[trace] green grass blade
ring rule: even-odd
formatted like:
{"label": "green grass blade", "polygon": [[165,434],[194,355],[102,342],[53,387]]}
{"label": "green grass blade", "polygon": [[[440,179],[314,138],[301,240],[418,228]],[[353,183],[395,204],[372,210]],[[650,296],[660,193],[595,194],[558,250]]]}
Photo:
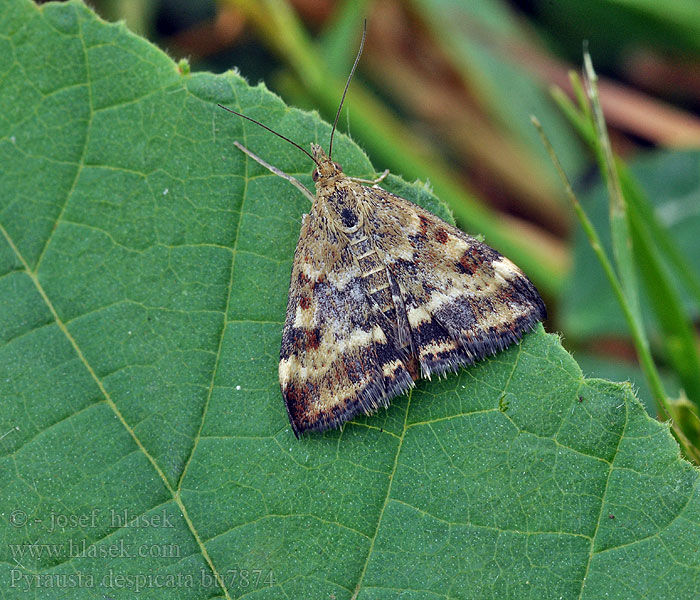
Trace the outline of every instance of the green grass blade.
{"label": "green grass blade", "polygon": [[368,0],[345,0],[336,8],[335,13],[321,36],[320,43],[325,63],[329,69],[335,76],[340,78],[347,77],[354,60],[362,30],[362,25],[367,15]]}
{"label": "green grass blade", "polygon": [[590,146],[595,146],[595,132],[590,121],[580,109],[575,105],[564,91],[557,86],[553,86],[549,89],[553,99],[582,139]]}
{"label": "green grass blade", "polygon": [[[584,56],[587,76],[587,88],[591,101],[598,142],[595,147],[607,185],[610,199],[610,221],[613,250],[622,286],[635,318],[643,332],[636,274],[637,269],[641,273],[650,302],[664,335],[664,344],[670,361],[677,373],[690,400],[697,404],[700,391],[700,359],[697,342],[692,323],[684,311],[681,298],[666,270],[662,264],[657,245],[659,239],[666,239],[666,250],[673,249],[673,245],[663,232],[643,198],[634,188],[628,175],[623,179],[620,173],[621,162],[614,160],[597,91],[596,78],[589,55]],[[670,255],[676,257],[676,264],[684,262],[671,250]],[[685,279],[693,282],[695,277]]]}
{"label": "green grass blade", "polygon": [[[678,277],[694,295],[700,288],[694,273],[654,215],[650,205],[622,162],[613,159],[595,86],[595,75],[589,61],[587,68],[590,82],[588,87],[594,110],[576,93],[582,109],[578,112],[572,102],[560,91],[554,91],[554,98],[580,134],[593,149],[604,174],[611,200],[610,218],[613,247],[623,292],[627,301],[635,301],[630,306],[631,314],[644,340],[635,340],[636,347],[642,341],[648,351],[649,345],[638,308],[638,295],[635,266],[641,274],[647,296],[662,331],[668,360],[680,379],[690,404],[697,406],[700,381],[700,356],[698,352],[698,341],[692,322],[684,310],[681,298],[662,258],[677,271]],[[571,79],[576,90],[579,79],[574,74]],[[694,432],[697,428],[697,422],[687,430]],[[692,434],[694,440],[698,437]]]}
{"label": "green grass blade", "polygon": [[637,210],[634,202],[630,202],[629,214],[636,258],[648,298],[663,333],[663,343],[669,360],[680,379],[688,399],[697,406],[700,401],[700,355],[698,351],[698,341],[692,322],[684,309],[681,296],[663,263],[648,220]]}
{"label": "green grass blade", "polygon": [[[539,133],[561,178],[567,194],[591,246],[601,265],[622,310],[631,332],[641,366],[658,408],[658,413],[670,419],[673,414],[673,410],[670,404],[659,374],[650,352],[647,338],[644,332],[641,321],[636,319],[632,308],[626,296],[621,283],[604,249],[599,236],[592,223],[581,206],[555,153],[540,124],[536,118],[532,116],[532,121]],[[697,464],[700,458],[700,454],[682,430],[672,420],[671,427],[688,457],[692,457]]]}
{"label": "green grass blade", "polygon": [[585,81],[587,94],[593,110],[593,121],[596,131],[595,138],[600,169],[607,186],[610,203],[610,224],[613,253],[622,288],[635,320],[639,323],[642,334],[646,338],[642,324],[635,268],[635,263],[626,201],[623,193],[610,142],[597,88],[597,77],[589,54],[586,50],[584,54]]}

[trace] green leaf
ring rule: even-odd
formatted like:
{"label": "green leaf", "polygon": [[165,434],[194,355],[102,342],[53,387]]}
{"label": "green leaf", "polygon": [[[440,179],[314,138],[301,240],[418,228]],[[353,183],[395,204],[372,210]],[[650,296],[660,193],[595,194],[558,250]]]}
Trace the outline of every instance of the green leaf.
{"label": "green leaf", "polygon": [[[586,379],[555,337],[538,328],[518,346],[444,380],[423,382],[375,416],[358,419],[341,430],[294,440],[277,385],[276,365],[292,255],[306,201],[295,188],[250,161],[231,144],[237,139],[275,165],[311,184],[309,158],[270,134],[215,107],[217,101],[263,121],[302,144],[328,140],[329,127],[315,115],[290,109],[262,86],[251,88],[237,75],[184,74],[166,55],[120,26],[105,24],[79,2],[36,6],[28,1],[0,1],[0,43],[7,60],[0,65],[0,396],[0,583],[4,597],[109,598],[277,598],[692,597],[698,594],[699,507],[696,470],[682,460],[666,426],[649,419],[627,385]],[[359,148],[340,135],[336,157],[350,174],[367,177],[375,172]],[[425,186],[390,179],[390,188],[447,217]]]}

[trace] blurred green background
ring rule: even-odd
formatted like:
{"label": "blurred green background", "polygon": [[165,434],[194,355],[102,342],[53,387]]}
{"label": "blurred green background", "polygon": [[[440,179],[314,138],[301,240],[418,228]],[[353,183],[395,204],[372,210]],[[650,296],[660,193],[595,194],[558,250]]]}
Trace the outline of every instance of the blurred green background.
{"label": "blurred green background", "polygon": [[[541,290],[551,314],[546,329],[559,333],[587,375],[634,382],[650,414],[656,413],[623,318],[601,268],[580,229],[550,161],[529,118],[535,114],[542,123],[584,207],[606,243],[609,237],[607,198],[593,154],[553,100],[550,91],[555,85],[570,94],[569,70],[579,70],[585,45],[600,77],[600,95],[615,152],[627,165],[651,206],[655,227],[664,228],[673,254],[682,256],[688,269],[682,275],[668,265],[669,278],[693,331],[696,348],[700,292],[700,129],[700,6],[696,0],[585,0],[474,1],[440,0],[389,1],[271,0],[92,0],[91,4],[106,20],[124,19],[132,30],[152,40],[176,59],[188,58],[192,71],[236,69],[252,83],[262,80],[291,105],[317,110],[328,120],[332,120],[359,42],[364,17],[368,22],[367,43],[338,126],[367,151],[378,171],[386,168],[408,180],[428,180],[437,194],[450,205],[461,227],[473,234],[483,234],[488,242],[520,265]],[[654,291],[654,282],[645,280],[645,257],[639,257],[641,304],[649,342],[672,399],[681,396],[663,313],[663,300],[649,303],[644,289]],[[659,263],[666,269],[668,256],[662,248]]]}

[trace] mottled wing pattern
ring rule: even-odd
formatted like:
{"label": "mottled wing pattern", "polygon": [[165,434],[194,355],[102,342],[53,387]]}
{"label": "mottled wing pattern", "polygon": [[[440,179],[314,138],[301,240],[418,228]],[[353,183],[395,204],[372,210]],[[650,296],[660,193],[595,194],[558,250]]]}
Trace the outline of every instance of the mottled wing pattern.
{"label": "mottled wing pattern", "polygon": [[391,274],[399,285],[412,338],[413,351],[419,362],[423,376],[457,369],[461,365],[472,363],[504,349],[517,341],[538,322],[546,318],[546,309],[535,287],[516,265],[493,249],[406,200],[377,188],[365,188],[372,200],[371,207],[373,218],[367,226],[372,228],[371,235]]}
{"label": "mottled wing pattern", "polygon": [[405,391],[414,383],[406,367],[409,352],[396,342],[392,327],[368,295],[358,262],[353,257],[346,239],[340,240],[338,230],[330,226],[322,209],[316,205],[304,220],[294,258],[287,311],[282,340],[279,369],[281,389],[295,436],[305,431],[323,430],[338,426],[358,414],[374,412],[379,406],[387,406],[390,398]]}

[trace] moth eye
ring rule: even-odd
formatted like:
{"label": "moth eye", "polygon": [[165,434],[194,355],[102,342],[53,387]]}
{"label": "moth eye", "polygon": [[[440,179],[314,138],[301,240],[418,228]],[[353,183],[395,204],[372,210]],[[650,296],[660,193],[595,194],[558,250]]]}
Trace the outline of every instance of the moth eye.
{"label": "moth eye", "polygon": [[315,183],[318,179],[319,177],[319,171],[316,169],[315,169],[312,174],[312,178]]}
{"label": "moth eye", "polygon": [[340,164],[336,162],[334,162],[334,167],[340,172],[342,172],[342,168]]}

